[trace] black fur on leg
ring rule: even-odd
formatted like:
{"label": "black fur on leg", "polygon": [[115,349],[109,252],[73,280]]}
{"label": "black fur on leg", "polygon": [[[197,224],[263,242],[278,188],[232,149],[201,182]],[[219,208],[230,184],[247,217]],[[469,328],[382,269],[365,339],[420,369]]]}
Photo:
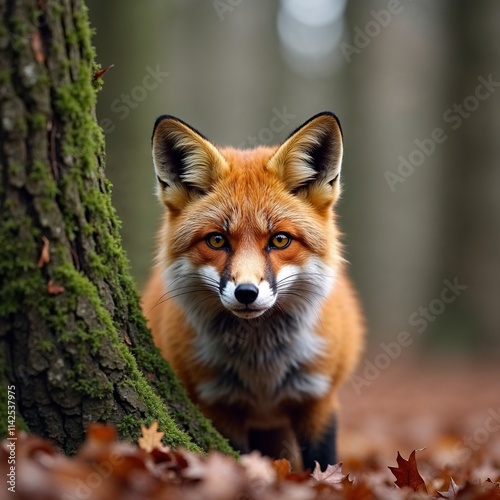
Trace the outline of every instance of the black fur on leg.
{"label": "black fur on leg", "polygon": [[313,470],[315,466],[315,461],[317,461],[323,471],[326,469],[327,465],[332,465],[337,463],[336,446],[336,436],[337,420],[335,415],[332,415],[330,422],[323,434],[317,441],[312,441],[308,438],[303,438],[299,437],[299,444],[302,454],[303,468]]}
{"label": "black fur on leg", "polygon": [[247,454],[251,452],[250,448],[247,442],[242,441],[238,441],[231,439],[229,439],[229,443],[232,448],[237,451],[241,454]]}

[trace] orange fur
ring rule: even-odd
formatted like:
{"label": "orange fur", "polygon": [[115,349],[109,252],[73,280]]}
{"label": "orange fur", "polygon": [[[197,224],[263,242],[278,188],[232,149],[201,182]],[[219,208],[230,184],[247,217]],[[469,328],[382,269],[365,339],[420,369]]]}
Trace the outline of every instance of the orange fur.
{"label": "orange fur", "polygon": [[[248,446],[249,434],[254,429],[276,429],[274,443],[261,449],[277,458],[287,455],[281,435],[296,437],[295,447],[302,442],[315,442],[321,439],[337,406],[336,396],[339,385],[356,366],[362,346],[363,322],[356,294],[346,274],[333,208],[340,191],[338,176],[342,154],[342,141],[338,122],[333,115],[327,113],[316,116],[299,129],[280,147],[263,147],[252,150],[217,149],[202,136],[182,122],[172,117],[159,118],[153,137],[153,155],[160,184],[159,194],[166,208],[158,239],[158,258],[143,296],[143,309],[153,333],[154,341],[185,385],[191,397],[222,433],[236,443]],[[206,315],[223,310],[216,288],[198,291],[196,286],[178,278],[167,287],[163,273],[169,267],[185,261],[194,269],[210,265],[214,275],[223,276],[235,286],[241,283],[261,284],[290,264],[300,270],[307,269],[312,257],[333,274],[331,290],[323,286],[320,277],[313,277],[319,284],[316,296],[311,283],[304,293],[299,286],[281,294],[289,301],[281,303],[279,286],[275,305],[255,320],[248,320],[249,328],[235,333],[244,342],[258,334],[266,321],[273,321],[274,314],[300,307],[312,309],[311,334],[322,341],[320,352],[313,352],[298,368],[302,375],[311,375],[311,387],[321,396],[302,394],[296,398],[290,394],[277,392],[276,402],[269,398],[253,403],[251,391],[236,402],[219,398],[214,402],[200,396],[200,384],[221,376],[222,365],[200,358],[199,338],[209,325],[199,325],[189,309],[206,306]],[[283,233],[294,236],[289,246],[283,249],[269,248],[268,243],[271,234]],[[211,248],[204,239],[211,233],[221,234],[229,240],[230,248],[223,250]],[[311,293],[308,303],[300,303],[295,294]],[[314,161],[326,163],[325,170],[313,170]],[[320,389],[317,377],[327,380],[327,387]],[[235,354],[229,353],[227,359],[236,362],[237,348]],[[293,456],[296,465],[300,466],[300,458]],[[174,155],[180,149],[184,156]],[[231,397],[240,397],[236,390]],[[244,318],[238,325],[246,325]]]}

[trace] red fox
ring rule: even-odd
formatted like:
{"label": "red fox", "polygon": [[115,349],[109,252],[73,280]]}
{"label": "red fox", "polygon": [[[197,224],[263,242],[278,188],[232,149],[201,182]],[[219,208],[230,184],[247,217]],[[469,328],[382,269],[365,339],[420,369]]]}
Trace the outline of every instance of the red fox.
{"label": "red fox", "polygon": [[336,462],[335,441],[338,386],[354,368],[360,355],[364,326],[356,294],[347,276],[333,207],[340,194],[340,175],[343,147],[340,123],[333,113],[323,112],[314,116],[297,129],[279,146],[242,150],[216,147],[201,134],[178,118],[166,115],[156,119],[152,140],[152,153],[158,184],[158,195],[166,209],[159,233],[157,261],[144,293],[143,306],[157,346],[185,385],[190,396],[236,448],[243,452],[256,449],[275,458],[290,457],[295,468],[313,468],[316,460],[323,468]]}

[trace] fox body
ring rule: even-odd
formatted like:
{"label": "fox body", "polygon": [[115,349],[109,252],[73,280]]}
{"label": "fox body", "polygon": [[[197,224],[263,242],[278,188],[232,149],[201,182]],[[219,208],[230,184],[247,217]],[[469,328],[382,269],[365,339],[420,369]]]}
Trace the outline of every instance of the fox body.
{"label": "fox body", "polygon": [[162,115],[156,122],[152,141],[159,196],[166,209],[160,230],[157,262],[145,290],[143,304],[156,344],[185,385],[191,397],[233,445],[244,452],[255,448],[276,458],[289,457],[295,467],[313,467],[315,459],[323,466],[335,462],[336,395],[338,387],[357,363],[362,343],[363,325],[356,295],[346,275],[333,208],[340,193],[339,177],[342,158],[342,135],[338,120],[332,113],[324,112],[315,116],[300,127],[280,146],[242,150],[216,147],[198,132],[177,118]]}

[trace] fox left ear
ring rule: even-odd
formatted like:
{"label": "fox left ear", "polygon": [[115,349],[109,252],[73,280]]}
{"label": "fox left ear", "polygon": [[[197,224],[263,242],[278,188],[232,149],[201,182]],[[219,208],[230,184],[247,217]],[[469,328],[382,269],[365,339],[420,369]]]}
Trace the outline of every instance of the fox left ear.
{"label": "fox left ear", "polygon": [[158,194],[162,202],[169,208],[173,210],[181,210],[187,202],[208,192],[224,170],[228,168],[226,160],[212,143],[197,131],[178,118],[168,115],[163,115],[157,119],[154,127],[152,139],[152,150],[153,160],[158,181]]}
{"label": "fox left ear", "polygon": [[281,145],[268,163],[268,168],[276,173],[293,193],[309,201],[320,210],[332,205],[338,198],[340,194],[340,185],[339,181],[343,151],[342,130],[338,119],[332,112],[323,112],[314,116],[293,132],[285,142]]}

